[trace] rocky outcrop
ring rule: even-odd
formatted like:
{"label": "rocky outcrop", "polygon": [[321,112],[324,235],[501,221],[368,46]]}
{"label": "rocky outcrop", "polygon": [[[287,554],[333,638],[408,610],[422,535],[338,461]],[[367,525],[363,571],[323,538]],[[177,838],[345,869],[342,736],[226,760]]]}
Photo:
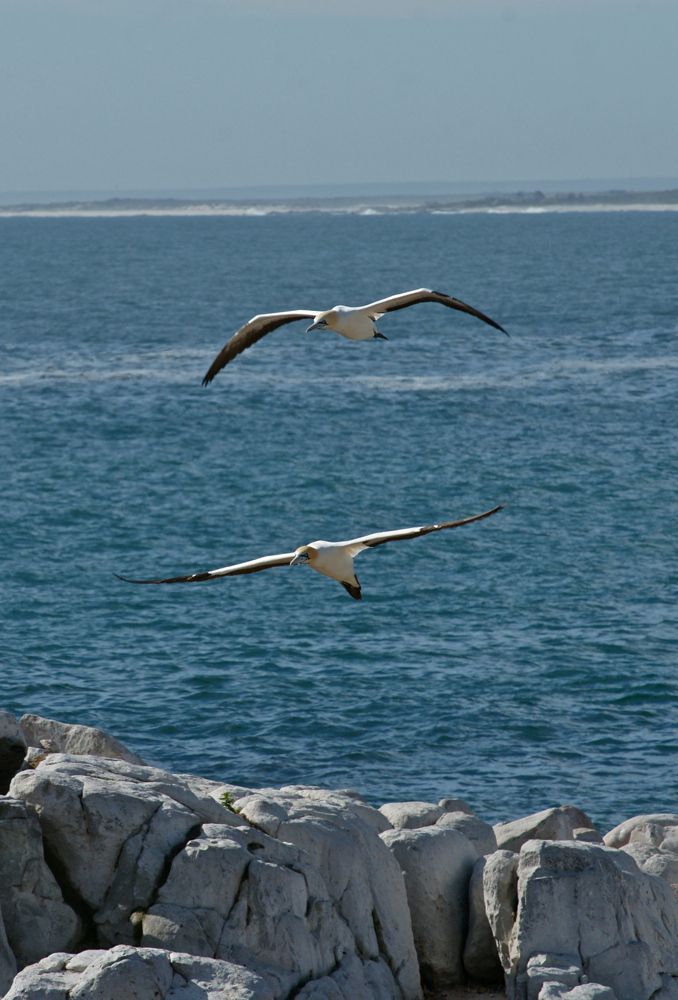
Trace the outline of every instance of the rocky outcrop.
{"label": "rocky outcrop", "polygon": [[[256,791],[169,773],[113,759],[51,753],[12,780],[14,803],[40,829],[53,866],[85,923],[85,934],[103,946],[153,946],[243,966],[264,977],[272,998],[284,998],[310,980],[331,979],[334,990],[360,988],[368,999],[392,995],[401,1000],[419,1000],[421,990],[404,882],[398,866],[378,833],[389,826],[386,819],[355,792],[332,792],[310,787]],[[217,801],[227,790],[231,809]],[[64,940],[51,951],[70,946]]]}
{"label": "rocky outcrop", "polygon": [[463,812],[471,815],[475,815],[473,809],[463,800],[456,798],[444,798],[439,801],[438,805],[446,812]]}
{"label": "rocky outcrop", "polygon": [[670,813],[635,816],[602,838],[587,815],[574,806],[561,806],[491,828],[462,800],[388,803],[378,810],[353,790],[328,791],[314,786],[255,789],[150,768],[110,736],[95,730],[25,715],[25,730],[9,713],[0,713],[0,778],[3,746],[12,746],[9,795],[0,795],[0,992],[12,1000],[192,1000],[421,1000],[420,980],[437,990],[471,981],[497,987],[504,976],[510,1000],[678,1000],[678,817]]}
{"label": "rocky outcrop", "polygon": [[518,907],[518,870],[519,856],[513,852],[499,850],[487,858],[483,871],[483,893],[486,915],[497,947],[498,957],[505,974],[510,974],[513,967],[512,949],[514,928]]}
{"label": "rocky outcrop", "polygon": [[518,852],[527,841],[535,839],[550,840],[573,840],[574,824],[566,808],[551,808],[514,821],[495,824],[494,829],[498,849]]}
{"label": "rocky outcrop", "polygon": [[252,828],[241,830],[217,824],[206,824],[201,835],[190,842],[174,859],[167,880],[158,892],[157,901],[140,919],[144,945],[162,947],[234,962],[270,978],[275,999],[287,997],[295,986],[331,973],[344,954],[355,952],[356,942],[347,924],[338,914],[317,871],[304,851]]}
{"label": "rocky outcrop", "polygon": [[397,829],[414,829],[435,824],[445,811],[442,807],[433,803],[418,801],[405,801],[403,802],[392,802],[383,804],[379,810],[387,819],[390,827]]}
{"label": "rocky outcrop", "polygon": [[185,779],[159,770],[101,758],[50,754],[33,770],[22,771],[13,778],[11,796],[23,801],[39,821],[47,850],[75,906],[94,920],[100,944],[134,943],[135,930],[130,920],[132,912],[149,906],[169,858],[204,821],[245,825],[241,819],[220,805],[208,794],[196,794]]}
{"label": "rocky outcrop", "polygon": [[536,1000],[544,992],[553,1000],[579,986],[583,968],[579,955],[539,953],[534,955],[528,960],[526,970],[526,990],[528,1000]]}
{"label": "rocky outcrop", "polygon": [[77,945],[81,931],[81,921],[72,908],[65,903],[60,889],[44,858],[41,828],[37,818],[29,812],[23,801],[0,796],[0,907],[7,932],[7,940],[18,968],[37,961],[53,952],[68,949]]}
{"label": "rocky outcrop", "polygon": [[395,984],[388,968],[382,960],[361,962],[354,954],[346,953],[335,972],[328,976],[311,982],[295,994],[294,1000],[400,1000],[401,994]]}
{"label": "rocky outcrop", "polygon": [[473,814],[459,811],[444,812],[435,825],[441,828],[457,830],[465,835],[473,845],[478,855],[484,855],[492,853],[497,849],[496,835],[492,826],[486,823]]}
{"label": "rocky outcrop", "polygon": [[423,983],[433,989],[461,983],[464,979],[462,956],[468,923],[468,887],[477,852],[468,839],[457,830],[435,826],[412,829],[401,829],[385,832],[381,836],[392,852],[404,875],[415,943]]}
{"label": "rocky outcrop", "polygon": [[469,885],[469,922],[463,955],[463,966],[468,977],[475,982],[492,985],[503,983],[504,978],[502,965],[499,959],[497,947],[487,915],[485,905],[483,880],[487,860],[486,856],[480,856],[475,863]]}
{"label": "rocky outcrop", "polygon": [[490,857],[485,868],[484,883],[486,910],[498,944],[510,1000],[525,1000],[528,995],[528,965],[534,954],[579,955],[583,973],[589,980],[613,989],[618,1000],[647,1000],[662,984],[661,975],[678,976],[678,903],[665,881],[640,871],[633,859],[621,851],[584,843],[533,841],[524,845],[518,858],[502,851]]}
{"label": "rocky outcrop", "polygon": [[199,1000],[274,1000],[265,979],[242,967],[225,962],[197,958],[189,954],[172,953],[158,949],[117,946],[109,950],[90,950],[75,956],[58,953],[26,969],[18,975],[4,1000],[133,1000]]}
{"label": "rocky outcrop", "polygon": [[7,939],[2,913],[0,911],[0,997],[4,995],[11,985],[17,970],[17,964]]}
{"label": "rocky outcrop", "polygon": [[88,726],[69,724],[31,714],[24,714],[19,723],[26,746],[40,749],[46,753],[60,753],[78,755],[89,755],[111,759],[118,759],[133,764],[144,765],[144,761],[115,738],[105,732]]}
{"label": "rocky outcrop", "polygon": [[11,780],[20,768],[26,753],[27,745],[19,723],[11,713],[0,710],[0,795],[5,795],[8,791]]}
{"label": "rocky outcrop", "polygon": [[678,827],[678,815],[672,814],[658,813],[660,814],[647,814],[635,816],[621,823],[606,834],[603,840],[606,846],[620,848],[636,840],[655,843],[655,846],[664,841],[674,828]]}
{"label": "rocky outcrop", "polygon": [[385,818],[354,792],[330,792],[314,787],[289,786],[281,789],[253,791],[235,800],[234,807],[242,817],[273,838],[292,844],[304,851],[319,874],[340,918],[345,922],[354,938],[360,956],[372,960],[383,959],[394,977],[404,998],[420,997],[421,990],[407,897],[400,868],[377,832],[385,826]]}

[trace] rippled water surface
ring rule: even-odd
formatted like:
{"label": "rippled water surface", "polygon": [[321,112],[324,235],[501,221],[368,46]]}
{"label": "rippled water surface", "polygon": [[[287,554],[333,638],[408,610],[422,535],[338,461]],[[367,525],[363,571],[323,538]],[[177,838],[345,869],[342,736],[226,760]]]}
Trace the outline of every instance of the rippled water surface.
{"label": "rippled water surface", "polygon": [[[606,827],[635,812],[678,809],[677,487],[678,483],[678,217],[670,212],[589,215],[348,217],[0,219],[0,478],[2,707],[103,727],[157,765],[254,786],[299,782],[360,789],[375,805],[387,799],[463,797],[492,822],[570,800]],[[422,284],[468,300],[507,327],[510,339],[469,317],[432,305],[401,311],[379,321],[389,340],[352,343],[296,325],[275,332],[227,367],[206,390],[200,379],[233,330],[256,312],[361,303]],[[362,553],[356,563],[364,600],[354,603],[338,584],[300,567],[177,587],[132,587],[112,574],[146,577],[187,573],[295,548],[302,543],[472,515],[500,503],[507,507],[490,521]]]}

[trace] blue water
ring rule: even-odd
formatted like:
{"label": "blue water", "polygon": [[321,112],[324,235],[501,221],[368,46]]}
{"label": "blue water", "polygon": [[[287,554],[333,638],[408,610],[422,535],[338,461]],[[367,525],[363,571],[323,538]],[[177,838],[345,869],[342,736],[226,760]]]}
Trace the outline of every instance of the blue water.
{"label": "blue water", "polygon": [[[103,727],[158,766],[253,786],[298,782],[359,789],[371,801],[460,795],[492,822],[568,801],[586,809],[603,828],[639,811],[678,810],[678,637],[676,529],[678,513],[678,214],[622,212],[609,214],[343,217],[0,219],[0,479],[2,708]],[[420,285],[446,290],[488,313],[511,331],[511,340],[473,319],[433,305],[395,313],[379,322],[389,340],[354,343],[292,325],[269,336],[202,388],[201,377],[230,334],[256,311],[359,303]],[[132,587],[112,575],[163,576],[204,570],[311,542],[471,515],[500,503],[506,510],[480,524],[366,552],[355,562],[364,600],[354,603],[338,584],[300,567],[184,587]]]}

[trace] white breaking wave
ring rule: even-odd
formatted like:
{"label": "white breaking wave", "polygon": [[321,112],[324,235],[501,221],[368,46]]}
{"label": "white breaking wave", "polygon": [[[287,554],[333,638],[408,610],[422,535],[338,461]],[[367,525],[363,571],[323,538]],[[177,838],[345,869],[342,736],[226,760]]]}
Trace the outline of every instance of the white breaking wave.
{"label": "white breaking wave", "polygon": [[[645,371],[678,369],[678,354],[669,356],[607,359],[603,360],[575,359],[558,360],[539,368],[446,376],[352,375],[350,389],[360,386],[372,390],[392,392],[459,391],[499,387],[521,388],[528,384],[563,379],[581,381],[607,374],[611,376]],[[204,352],[190,351],[155,352],[144,357],[126,356],[119,359],[120,365],[96,365],[91,368],[38,368],[0,376],[0,385],[26,385],[49,381],[96,382],[104,381],[153,380],[176,383],[196,382],[196,360],[203,361]],[[329,378],[295,374],[240,372],[232,374],[233,385],[295,385],[299,383],[347,386],[343,376]],[[171,359],[176,362],[176,366],[158,366],[158,360]]]}

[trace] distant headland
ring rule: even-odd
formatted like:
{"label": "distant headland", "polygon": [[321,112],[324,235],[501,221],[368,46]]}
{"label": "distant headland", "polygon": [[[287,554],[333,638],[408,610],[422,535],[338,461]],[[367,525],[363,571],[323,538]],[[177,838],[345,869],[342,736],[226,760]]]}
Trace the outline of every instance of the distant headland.
{"label": "distant headland", "polygon": [[656,191],[641,191],[614,189],[596,192],[570,191],[546,193],[540,190],[501,193],[445,195],[437,194],[382,194],[323,196],[226,198],[220,197],[120,197],[48,201],[28,200],[17,203],[0,204],[0,217],[30,216],[35,217],[113,216],[151,215],[156,216],[252,216],[294,214],[367,215],[391,214],[534,213],[583,211],[678,211],[678,188]]}

